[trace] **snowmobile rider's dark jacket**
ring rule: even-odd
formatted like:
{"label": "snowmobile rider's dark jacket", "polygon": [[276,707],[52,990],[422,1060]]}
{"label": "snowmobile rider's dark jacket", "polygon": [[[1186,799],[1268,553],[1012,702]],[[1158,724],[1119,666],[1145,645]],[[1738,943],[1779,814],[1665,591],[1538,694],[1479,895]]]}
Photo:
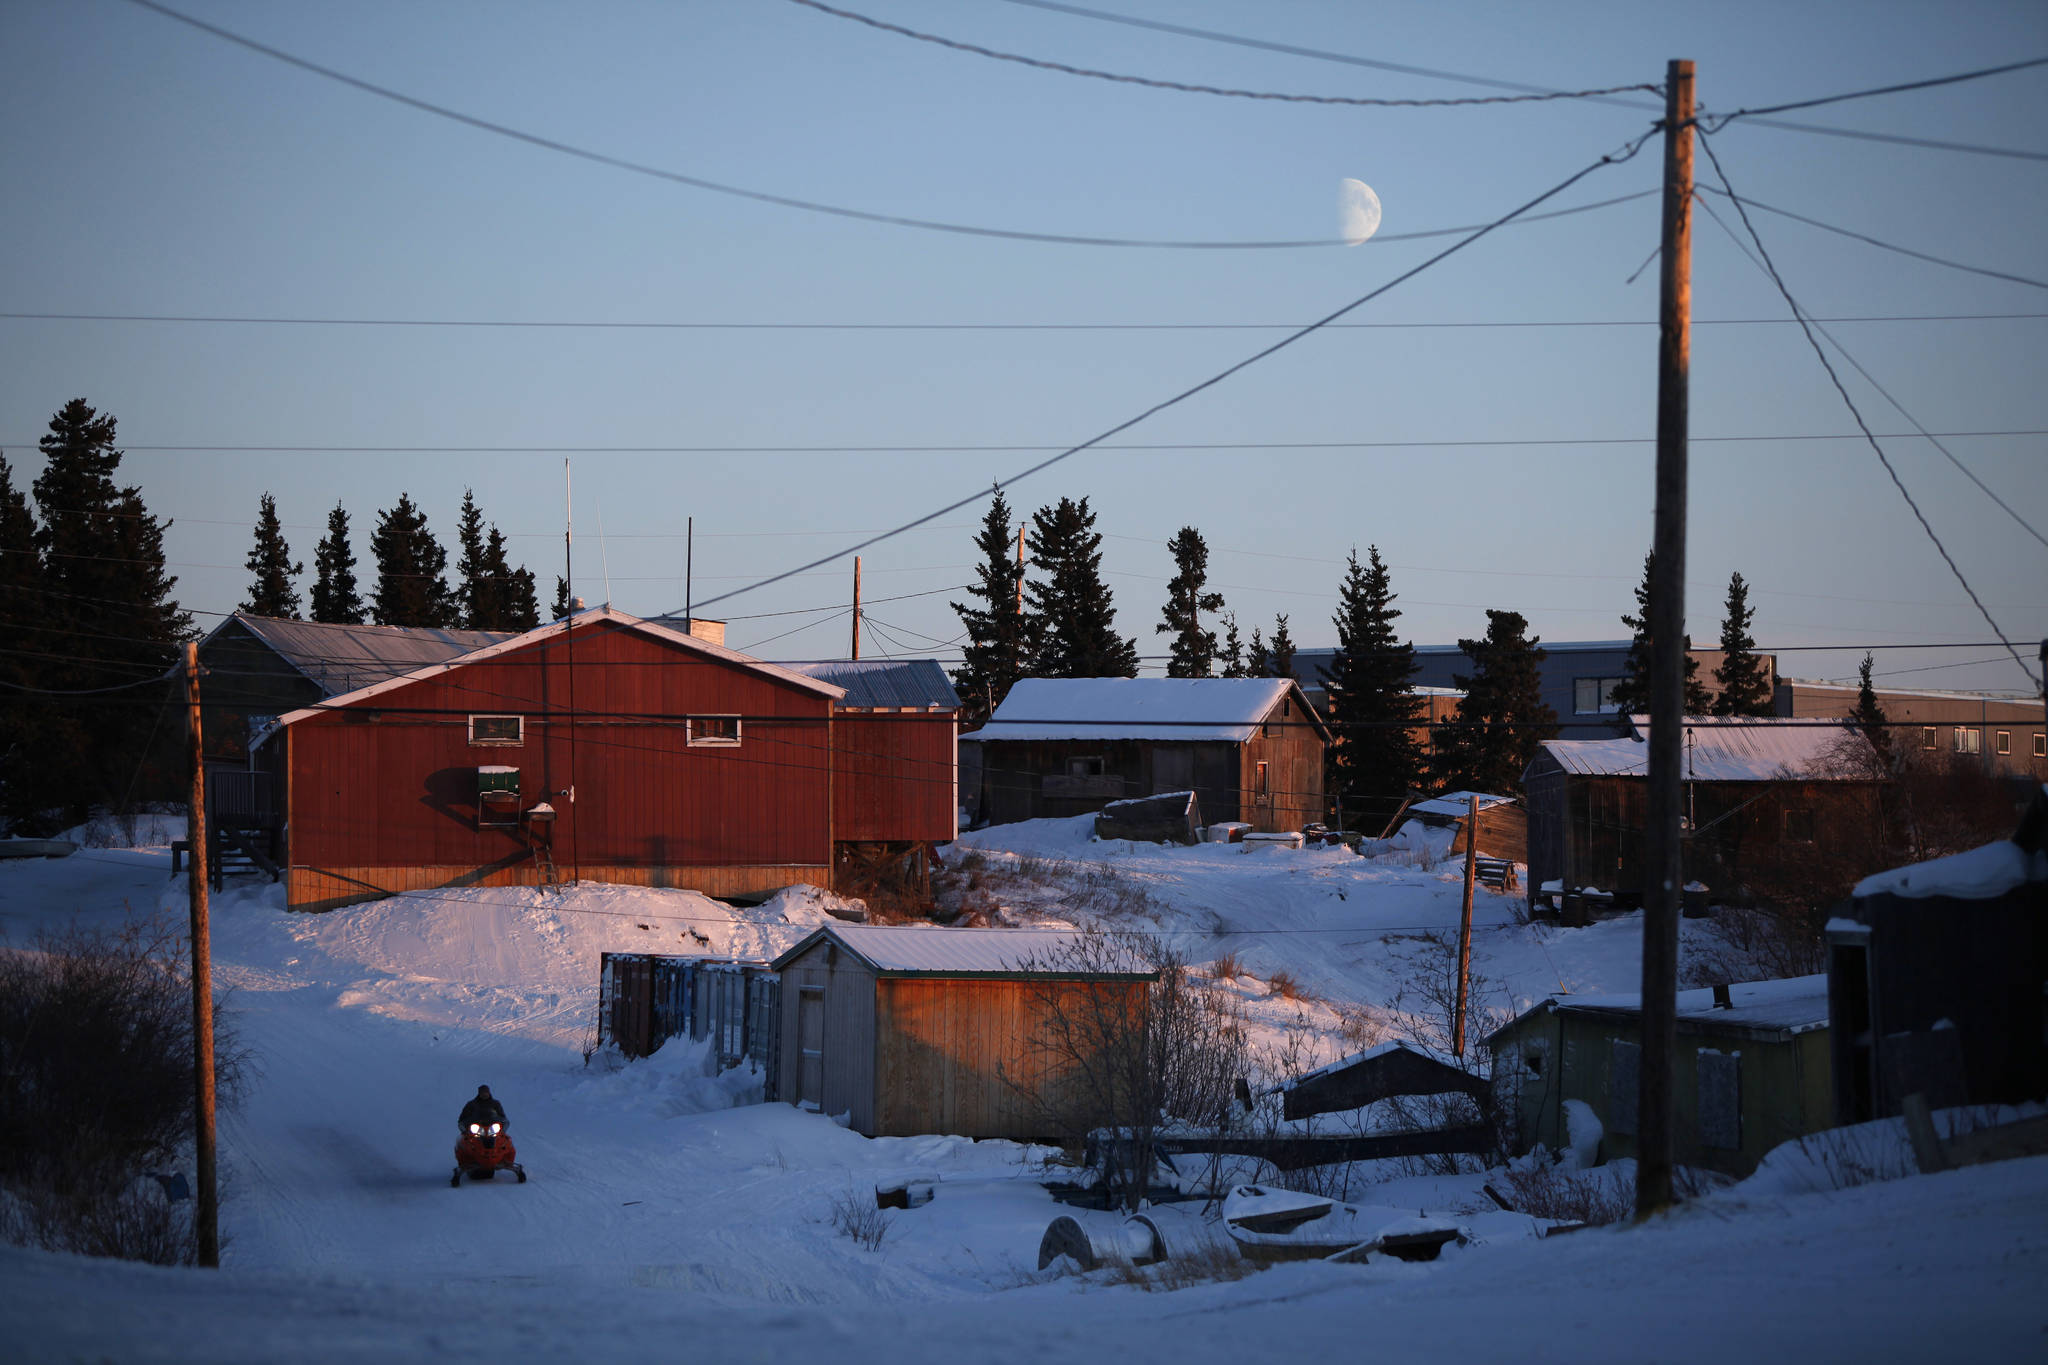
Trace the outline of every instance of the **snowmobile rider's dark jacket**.
{"label": "snowmobile rider's dark jacket", "polygon": [[488,1127],[493,1122],[503,1124],[507,1122],[504,1109],[494,1097],[478,1096],[467,1102],[460,1113],[457,1125],[466,1133],[472,1124]]}

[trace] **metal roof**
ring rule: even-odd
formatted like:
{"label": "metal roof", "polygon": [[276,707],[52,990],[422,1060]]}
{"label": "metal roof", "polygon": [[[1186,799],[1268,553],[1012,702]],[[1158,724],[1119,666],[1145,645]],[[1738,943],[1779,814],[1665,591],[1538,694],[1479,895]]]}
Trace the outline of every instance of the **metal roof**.
{"label": "metal roof", "polygon": [[[1854,729],[1787,718],[1689,717],[1684,718],[1686,779],[1723,782],[1790,780],[1833,780],[1865,778],[1872,770],[1869,762],[1868,741]],[[1611,739],[1543,741],[1542,749],[1568,772],[1588,776],[1646,776],[1648,768],[1648,717],[1630,716],[1634,735]],[[1860,748],[1864,753],[1844,753]]]}
{"label": "metal roof", "polygon": [[1084,936],[1071,931],[1015,928],[946,928],[938,926],[887,926],[836,924],[823,926],[778,957],[773,965],[779,969],[826,938],[836,941],[882,975],[1013,977],[1021,975],[1079,976],[1121,979],[1151,979],[1156,973],[1133,963],[1127,970],[1086,970],[1063,962]]}
{"label": "metal roof", "polygon": [[943,667],[933,659],[879,659],[861,660],[784,661],[780,667],[845,689],[846,695],[839,706],[857,708],[905,708],[959,710],[959,700]]}
{"label": "metal roof", "polygon": [[[1730,1007],[1716,1007],[1712,987],[1676,992],[1676,1018],[1683,1023],[1752,1034],[1786,1036],[1802,1034],[1829,1027],[1828,976],[1823,973],[1795,978],[1734,984],[1729,987]],[[1489,1045],[1535,1013],[1550,1011],[1624,1017],[1641,1015],[1640,994],[1572,995],[1551,996],[1486,1038]]]}
{"label": "metal roof", "polygon": [[[1195,742],[1244,742],[1290,691],[1298,691],[1293,678],[1220,679],[1122,678],[1056,679],[1030,678],[1017,681],[984,727],[963,738],[984,741],[1023,740],[1144,740]],[[1303,699],[1304,719],[1320,723]]]}
{"label": "metal roof", "polygon": [[343,625],[258,616],[239,612],[228,619],[239,623],[330,697],[401,676],[511,638],[511,633],[368,625]]}

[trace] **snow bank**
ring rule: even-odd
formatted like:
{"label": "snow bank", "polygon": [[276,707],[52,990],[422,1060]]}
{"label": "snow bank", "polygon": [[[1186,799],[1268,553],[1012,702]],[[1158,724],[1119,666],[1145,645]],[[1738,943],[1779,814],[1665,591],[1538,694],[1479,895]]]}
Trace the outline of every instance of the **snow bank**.
{"label": "snow bank", "polygon": [[1853,890],[1854,897],[1890,894],[1906,898],[1944,896],[1965,899],[1989,899],[1999,897],[2027,882],[2048,880],[2048,850],[2029,853],[2008,840],[2000,840],[1971,850],[1864,877]]}

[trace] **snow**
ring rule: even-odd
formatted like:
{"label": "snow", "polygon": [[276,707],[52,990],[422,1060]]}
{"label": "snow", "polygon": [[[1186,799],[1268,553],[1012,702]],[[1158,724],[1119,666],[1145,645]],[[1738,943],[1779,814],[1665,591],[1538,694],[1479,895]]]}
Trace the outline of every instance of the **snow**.
{"label": "snow", "polygon": [[[1070,931],[1020,928],[942,928],[936,925],[896,926],[833,924],[811,937],[831,936],[880,972],[944,975],[975,974],[1014,974],[1031,970],[1075,970],[1066,964],[1080,939]],[[809,938],[788,954],[809,946]],[[1132,971],[1130,975],[1150,975],[1149,971]]]}
{"label": "snow", "polygon": [[1604,1125],[1590,1105],[1580,1100],[1572,1099],[1564,1102],[1566,1120],[1568,1153],[1578,1169],[1590,1169],[1595,1165],[1604,1135]]}
{"label": "snow", "polygon": [[[1848,762],[1845,748],[1871,754],[1860,733],[1838,726],[1784,718],[1685,717],[1684,776],[1689,780],[1724,782],[1861,778],[1871,770],[1867,763]],[[1543,749],[1568,772],[1594,776],[1646,776],[1648,768],[1648,718],[1631,716],[1634,734],[1612,739],[1543,741]]]}
{"label": "snow", "polygon": [[[556,1361],[690,1355],[712,1360],[830,1355],[848,1364],[1170,1358],[1183,1365],[1270,1358],[1353,1359],[1367,1322],[1376,1354],[1616,1360],[2025,1358],[2048,1328],[2048,1157],[1836,1191],[1812,1154],[1775,1153],[1751,1181],[1655,1222],[1537,1241],[1535,1220],[1490,1210],[1473,1174],[1392,1179],[1346,1196],[1360,1206],[1455,1222],[1470,1240],[1429,1264],[1291,1265],[1166,1293],[1139,1293],[1112,1273],[1039,1274],[1038,1239],[1059,1213],[1114,1230],[1120,1217],[1056,1205],[1038,1181],[1050,1151],[942,1135],[870,1140],[788,1105],[755,1103],[761,1079],[746,1068],[715,1074],[705,1046],[678,1040],[630,1065],[589,1047],[603,950],[770,958],[847,908],[828,892],[798,887],[747,910],[684,891],[608,886],[446,889],[309,916],[285,911],[275,886],[238,879],[213,899],[215,977],[258,1074],[243,1107],[222,1117],[226,1248],[219,1272],[163,1269],[0,1246],[0,1337],[18,1359]],[[1092,841],[1085,817],[981,831],[972,844],[989,862],[1050,877],[1042,899],[1006,906],[1011,921],[1047,929],[1106,920],[1165,937],[1200,961],[1234,953],[1244,973],[1230,981],[1268,1040],[1300,1025],[1325,1059],[1339,1051],[1339,1012],[1362,1011],[1394,1031],[1422,1018],[1399,988],[1432,949],[1420,935],[1455,931],[1462,884],[1457,875],[1338,849],[1206,844],[1188,848]],[[45,929],[109,927],[156,910],[182,923],[183,886],[160,846],[0,864],[0,932],[17,948]],[[1495,1009],[1557,992],[1622,990],[1639,973],[1640,916],[1573,930],[1515,924],[1513,900],[1481,893],[1474,958]],[[446,1186],[455,1109],[482,1082],[503,1099],[531,1183]],[[834,1210],[872,1210],[875,1188],[928,1183],[930,1203],[878,1213],[887,1231],[873,1251],[837,1231]],[[1215,1238],[1198,1201],[1154,1210],[1170,1249]],[[1092,878],[1145,889],[1145,902],[1115,914],[1087,908],[1071,889]],[[1281,971],[1301,983],[1300,999],[1260,988]]]}
{"label": "snow", "polygon": [[1147,678],[1033,679],[1019,680],[982,728],[961,738],[967,740],[1118,740],[1147,739],[1186,742],[1244,741],[1294,685],[1290,679],[1184,679]]}
{"label": "snow", "polygon": [[[1731,1006],[1717,1007],[1712,987],[1677,992],[1677,1019],[1776,1030],[1797,1034],[1828,1026],[1827,976],[1823,973],[1796,978],[1734,984],[1729,987]],[[1554,1002],[1561,1009],[1637,1013],[1641,1008],[1640,992],[1591,995],[1561,995]]]}
{"label": "snow", "polygon": [[1460,818],[1469,817],[1471,798],[1477,795],[1481,812],[1500,805],[1513,804],[1517,798],[1464,791],[1459,791],[1422,801],[1410,803],[1408,812],[1415,814]]}
{"label": "snow", "polygon": [[1871,875],[1858,883],[1852,892],[1856,898],[1885,894],[1908,898],[1940,896],[1974,900],[1996,898],[2027,882],[2048,881],[2048,851],[2028,852],[2009,840],[1998,840],[1971,850]]}

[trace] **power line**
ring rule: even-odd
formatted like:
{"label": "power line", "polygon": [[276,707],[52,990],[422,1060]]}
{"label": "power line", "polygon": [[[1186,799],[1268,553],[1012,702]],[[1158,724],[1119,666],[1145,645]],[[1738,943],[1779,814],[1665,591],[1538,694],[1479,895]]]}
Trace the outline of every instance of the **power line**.
{"label": "power line", "polygon": [[[1006,3],[1180,36],[1299,57],[1494,88],[1550,93],[1544,87],[1381,61],[1321,49],[1279,43],[1108,12],[1050,0],[1005,0]],[[2031,160],[2048,159],[2048,153],[1809,124],[1756,116],[1746,112],[1743,116],[1755,126],[1916,147]],[[1662,108],[1641,101],[1596,95],[1590,101],[1637,109]]]}
{"label": "power line", "polygon": [[1700,141],[1733,203],[1772,281],[1795,316],[1801,320],[1802,332],[1890,479],[1961,586],[2021,670],[2038,688],[2041,683],[1992,617],[1912,497],[1849,394],[1770,257],[1741,200],[1737,197],[1709,138],[1702,127]]}
{"label": "power line", "polygon": [[[1735,120],[1891,94],[1925,89],[1971,81],[2046,65],[2048,57],[2038,57],[1941,77],[1931,78],[1817,98],[1735,110],[1729,113],[1704,116],[1696,120],[1701,133],[1718,132]],[[2048,154],[2038,154],[2047,160]]]}
{"label": "power line", "polygon": [[[1603,167],[1631,159],[1655,132],[1654,127],[1617,152],[1606,154],[1512,211],[1330,314],[1196,384],[1148,408],[1100,434],[1037,463],[994,486],[998,490],[1027,478],[1142,422],[1161,411],[1178,404],[1287,347],[1425,271],[1492,231],[1558,194]],[[817,568],[980,500],[985,494],[978,491],[885,533],[738,590],[709,599],[707,605],[778,582],[795,574]]]}
{"label": "power line", "polygon": [[[1817,228],[1916,259],[1973,274],[2048,290],[2048,281],[1972,265],[1922,252],[1786,210],[1749,199],[1742,201],[1749,206]],[[1710,186],[1702,186],[1707,193],[1726,194],[1723,190]]]}
{"label": "power line", "polygon": [[[940,221],[867,211],[745,188],[623,158],[488,120],[394,90],[297,56],[149,0],[127,0],[132,4],[268,58],[399,104],[482,131],[584,161],[675,184],[774,205],[867,222],[979,237],[1101,247],[1175,249],[1282,249],[1348,246],[1354,244],[1343,238],[1275,240],[1188,240],[1142,239],[1043,233]],[[1447,228],[1418,233],[1375,235],[1378,241],[1410,240],[1471,230],[1466,228]],[[1599,204],[1555,211],[1542,217],[1553,217],[1608,206]]]}
{"label": "power line", "polygon": [[813,0],[792,0],[793,3],[874,29],[964,53],[1064,74],[1169,91],[1270,101],[1363,107],[1437,107],[1487,105],[1588,98],[1638,92],[1659,93],[1660,86],[1642,83],[1579,91],[1551,91],[1479,97],[1419,99],[1329,96],[1266,92],[1185,83],[1109,72],[1002,51],[901,26]]}
{"label": "power line", "polygon": [[[1226,331],[1288,331],[1302,323],[970,323],[778,322],[459,319],[0,311],[0,320],[178,324],[370,327],[445,329],[537,329],[723,331],[1033,332]],[[1534,320],[1471,321],[1343,322],[1330,324],[1329,330],[1437,330],[1551,328],[1655,328],[1657,320]],[[2048,318],[2048,312],[1855,315],[1814,319],[1830,323],[1887,323],[2025,320]],[[1791,318],[1694,319],[1692,326],[1792,325]],[[1799,216],[1750,200],[1751,206],[1792,217]],[[1656,193],[1650,190],[1621,200],[1602,201],[1602,207]],[[1812,225],[1855,235],[1803,217]]]}

